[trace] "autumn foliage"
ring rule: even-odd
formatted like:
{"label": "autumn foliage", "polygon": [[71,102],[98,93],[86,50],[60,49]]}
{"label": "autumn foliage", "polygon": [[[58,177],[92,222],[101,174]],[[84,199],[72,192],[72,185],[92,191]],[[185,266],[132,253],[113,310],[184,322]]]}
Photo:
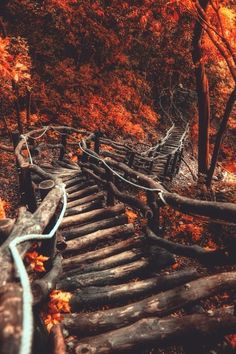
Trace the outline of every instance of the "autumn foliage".
{"label": "autumn foliage", "polygon": [[[196,132],[198,128],[196,124],[196,97],[193,93],[195,89],[194,67],[191,54],[194,23],[198,17],[198,1],[187,0],[183,1],[145,0],[140,1],[96,0],[91,1],[61,0],[36,1],[30,0],[13,0],[1,4],[4,28],[0,32],[0,61],[1,85],[0,94],[2,114],[10,127],[15,127],[16,101],[20,112],[20,117],[24,124],[46,124],[50,122],[83,127],[90,130],[99,129],[108,133],[112,137],[119,135],[132,136],[142,140],[146,137],[150,141],[155,132],[170,126],[170,116],[178,124],[183,124],[190,118]],[[202,43],[203,54],[201,60],[207,67],[211,92],[212,128],[210,132],[210,143],[212,148],[224,109],[225,102],[234,84],[227,61],[215,44],[215,39],[226,48],[230,45],[234,54],[235,22],[235,13],[230,0],[212,1],[205,15],[207,24]],[[229,123],[230,132],[234,130],[234,123]],[[165,91],[164,100],[159,101]],[[174,105],[169,105],[173,97]],[[172,97],[174,90],[178,93]],[[28,108],[30,96],[30,111]]]}
{"label": "autumn foliage", "polygon": [[43,315],[44,322],[47,329],[50,333],[52,326],[61,322],[63,318],[63,313],[69,313],[71,310],[69,303],[70,300],[72,296],[72,294],[68,292],[64,292],[59,290],[54,290],[50,293],[49,297],[49,301],[47,305],[47,310]]}

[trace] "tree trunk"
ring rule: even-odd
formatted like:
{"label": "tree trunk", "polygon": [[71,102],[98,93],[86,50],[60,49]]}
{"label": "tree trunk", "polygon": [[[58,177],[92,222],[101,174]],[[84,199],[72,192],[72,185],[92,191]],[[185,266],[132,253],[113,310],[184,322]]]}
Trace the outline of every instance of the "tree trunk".
{"label": "tree trunk", "polygon": [[211,184],[217,161],[223,137],[226,130],[229,118],[234,106],[236,99],[236,87],[235,87],[230,96],[227,102],[222,120],[220,124],[220,127],[217,133],[214,148],[213,150],[211,162],[207,177],[207,185],[210,186]]}
{"label": "tree trunk", "polygon": [[[207,75],[206,75],[204,63],[202,61],[203,56],[202,51],[202,46],[203,28],[202,23],[197,20],[194,28],[192,44],[193,48],[192,53],[193,62],[195,67],[196,87],[197,94],[198,98],[198,115],[199,119],[198,140],[198,172],[205,175],[207,174],[209,162],[209,135],[210,113],[210,105],[209,88]],[[201,6],[204,10],[208,7],[209,0],[200,0],[199,2]]]}

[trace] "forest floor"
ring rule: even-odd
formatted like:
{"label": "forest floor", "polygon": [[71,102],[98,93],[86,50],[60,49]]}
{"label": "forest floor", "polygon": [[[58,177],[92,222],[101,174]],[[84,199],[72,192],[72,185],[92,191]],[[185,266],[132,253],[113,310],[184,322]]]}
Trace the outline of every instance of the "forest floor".
{"label": "forest floor", "polygon": [[[204,220],[203,218],[199,218],[183,215],[166,207],[162,209],[161,218],[164,231],[163,237],[184,244],[197,244],[203,247],[212,249],[221,247],[223,243],[228,242],[235,236],[235,228],[229,225],[217,224],[212,221]],[[200,187],[193,178],[196,173],[197,161],[188,149],[184,158],[187,163],[182,163],[180,172],[168,187],[173,191],[183,195],[211,200],[215,200],[231,202],[235,202],[236,198],[236,192],[234,186],[223,181],[214,181],[213,192],[208,192],[204,187]],[[6,217],[15,218],[17,215],[17,209],[19,206],[19,194],[17,180],[17,173],[15,165],[15,158],[13,154],[8,152],[1,152],[0,159],[0,196],[5,212]],[[176,257],[176,263],[170,268],[170,272],[180,269],[191,267],[197,268],[200,273],[204,275],[231,270],[236,270],[236,266],[230,266],[206,268],[193,260],[182,257]],[[234,353],[236,348],[235,337],[227,337],[217,343],[201,346],[197,349],[198,353],[223,354]],[[225,292],[206,300],[200,301],[200,311],[209,311],[220,306],[233,305],[236,299],[236,294]],[[184,348],[179,346],[160,349],[154,349],[144,353],[161,354],[165,354],[174,353],[178,354],[183,353],[188,354],[193,353],[192,349],[188,347]],[[9,140],[6,138],[1,138],[2,143],[9,145]],[[186,310],[182,310],[176,313],[176,316],[186,313]]]}

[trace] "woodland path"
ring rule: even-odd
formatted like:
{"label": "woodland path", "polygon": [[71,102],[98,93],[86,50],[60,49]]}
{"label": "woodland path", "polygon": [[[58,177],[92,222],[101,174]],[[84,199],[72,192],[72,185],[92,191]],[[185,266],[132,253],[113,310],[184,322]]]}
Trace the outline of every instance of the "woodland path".
{"label": "woodland path", "polygon": [[[235,204],[202,202],[170,194],[156,179],[169,182],[179,169],[187,131],[173,128],[155,148],[143,153],[134,152],[131,148],[105,139],[96,133],[79,142],[79,146],[83,153],[79,158],[79,163],[73,162],[64,156],[69,144],[77,146],[74,142],[68,142],[64,126],[61,130],[61,143],[53,146],[47,142],[47,148],[59,149],[59,161],[52,157],[51,162],[40,162],[40,156],[36,156],[40,150],[34,139],[27,137],[28,145],[34,160],[40,163],[29,164],[22,153],[25,145],[25,136],[16,147],[17,163],[19,167],[22,200],[28,207],[32,214],[33,226],[31,221],[20,217],[10,236],[11,240],[24,220],[24,227],[19,234],[39,233],[35,230],[38,223],[50,230],[56,222],[58,213],[57,209],[62,195],[56,187],[64,183],[67,196],[66,210],[58,230],[51,240],[42,242],[41,253],[50,257],[51,267],[46,275],[39,279],[33,278],[31,283],[33,291],[35,306],[43,303],[51,290],[57,289],[63,292],[70,292],[69,299],[70,313],[64,315],[62,322],[63,330],[55,325],[54,348],[51,352],[55,354],[69,352],[78,354],[94,353],[137,352],[144,353],[152,348],[181,343],[188,347],[193,341],[197,343],[199,339],[208,341],[232,332],[236,331],[236,319],[233,306],[219,309],[210,313],[199,310],[197,303],[218,293],[236,288],[236,272],[228,272],[204,277],[194,268],[175,271],[171,268],[178,254],[193,258],[206,266],[226,262],[232,262],[234,255],[229,254],[228,250],[209,252],[197,246],[180,246],[168,241],[159,236],[159,209],[167,203],[178,210],[191,212],[208,217],[215,216],[230,222],[235,219],[236,209]],[[132,194],[121,191],[120,176],[123,184],[129,182],[134,189],[139,184],[147,194],[147,202],[140,200]],[[129,220],[129,214],[138,211],[138,220]],[[15,338],[16,347],[11,351],[17,353],[19,339]],[[13,281],[8,271],[8,276],[1,280]],[[106,161],[105,165],[98,162],[101,157]],[[141,174],[148,169],[149,177]]]}

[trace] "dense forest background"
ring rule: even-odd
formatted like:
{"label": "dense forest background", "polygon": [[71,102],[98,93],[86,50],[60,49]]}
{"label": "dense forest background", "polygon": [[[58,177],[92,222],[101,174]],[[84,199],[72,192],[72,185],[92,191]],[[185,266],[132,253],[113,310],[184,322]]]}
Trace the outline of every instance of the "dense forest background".
{"label": "dense forest background", "polygon": [[[236,63],[235,52],[236,18],[234,1],[148,0],[111,1],[107,0],[86,1],[68,0],[9,0],[3,0],[0,5],[1,16],[0,31],[0,65],[1,79],[0,98],[1,129],[11,130],[17,127],[21,130],[23,126],[52,123],[86,127],[90,130],[100,129],[115,138],[119,135],[130,136],[141,140],[146,139],[153,143],[158,133],[170,127],[173,122],[184,125],[190,121],[193,147],[198,156],[199,173],[213,174],[216,162],[211,160],[211,153],[215,148],[215,161],[220,148],[220,160],[227,168],[228,174],[235,171],[233,140],[232,135],[235,131],[233,105],[235,98]],[[197,147],[198,130],[200,142]],[[222,139],[223,135],[227,135],[223,144]],[[218,133],[218,147],[213,145],[217,142]]]}

